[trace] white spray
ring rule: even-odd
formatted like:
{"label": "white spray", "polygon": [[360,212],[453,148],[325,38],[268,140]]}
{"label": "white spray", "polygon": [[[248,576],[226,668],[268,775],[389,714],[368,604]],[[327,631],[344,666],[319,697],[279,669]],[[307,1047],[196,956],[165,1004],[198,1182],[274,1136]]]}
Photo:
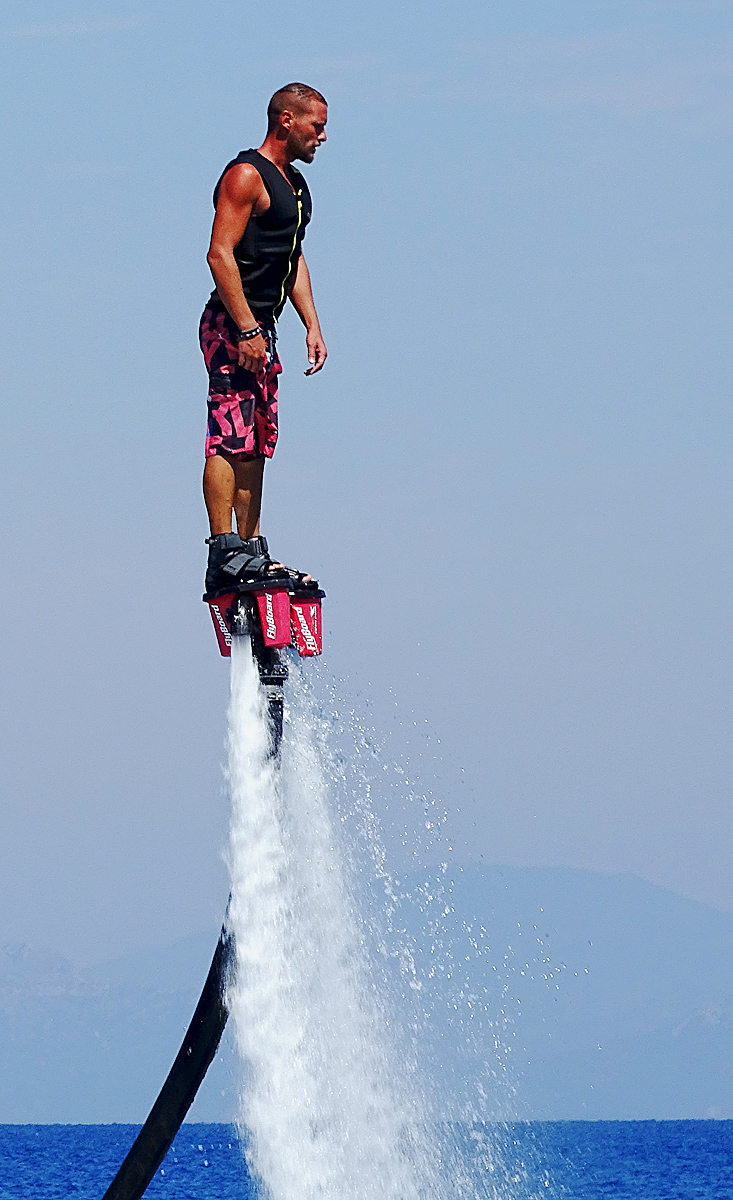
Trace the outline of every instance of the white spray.
{"label": "white spray", "polygon": [[272,1200],[433,1200],[444,1195],[435,1148],[415,1080],[390,1038],[387,1016],[372,988],[360,926],[347,885],[345,865],[329,806],[327,773],[296,669],[289,690],[292,708],[279,769],[272,760],[257,673],[246,638],[233,638],[229,741],[229,777],[232,805],[230,864],[232,884],[230,919],[237,946],[237,970],[227,995],[245,1075],[239,1117],[250,1167]]}

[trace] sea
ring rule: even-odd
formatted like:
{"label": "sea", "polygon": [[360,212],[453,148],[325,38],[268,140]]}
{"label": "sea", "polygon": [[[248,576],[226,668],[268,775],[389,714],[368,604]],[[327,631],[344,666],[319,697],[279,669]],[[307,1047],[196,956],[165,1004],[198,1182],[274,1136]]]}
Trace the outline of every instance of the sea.
{"label": "sea", "polygon": [[[452,1129],[452,1138],[469,1164],[477,1199],[486,1200],[533,1200],[542,1196],[568,1200],[731,1200],[733,1196],[733,1120],[650,1121],[578,1121],[478,1124]],[[100,1200],[140,1128],[132,1125],[0,1125],[0,1200]],[[235,1128],[227,1124],[184,1124],[145,1197],[192,1200],[262,1200],[263,1193],[249,1178]]]}

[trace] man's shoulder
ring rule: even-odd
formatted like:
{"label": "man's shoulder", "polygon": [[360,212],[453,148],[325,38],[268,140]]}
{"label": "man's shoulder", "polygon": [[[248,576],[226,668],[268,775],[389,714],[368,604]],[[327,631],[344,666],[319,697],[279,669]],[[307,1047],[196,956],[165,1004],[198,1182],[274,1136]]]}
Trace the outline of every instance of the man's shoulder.
{"label": "man's shoulder", "polygon": [[225,176],[233,176],[236,178],[261,178],[262,174],[256,165],[246,160],[243,161],[235,160],[225,170]]}
{"label": "man's shoulder", "polygon": [[260,192],[263,187],[263,180],[262,175],[255,164],[240,156],[228,165],[221,178],[220,189],[233,199],[239,198],[246,199]]}

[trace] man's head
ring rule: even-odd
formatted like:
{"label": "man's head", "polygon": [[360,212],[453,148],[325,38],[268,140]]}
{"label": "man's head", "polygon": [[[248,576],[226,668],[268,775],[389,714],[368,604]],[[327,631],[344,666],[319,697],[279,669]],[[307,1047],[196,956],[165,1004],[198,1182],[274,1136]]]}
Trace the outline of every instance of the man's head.
{"label": "man's head", "polygon": [[302,83],[291,83],[280,89],[274,94],[268,106],[268,135],[286,143],[286,150],[289,161],[300,160],[306,162],[312,162],[317,146],[326,140],[327,103],[320,92]]}

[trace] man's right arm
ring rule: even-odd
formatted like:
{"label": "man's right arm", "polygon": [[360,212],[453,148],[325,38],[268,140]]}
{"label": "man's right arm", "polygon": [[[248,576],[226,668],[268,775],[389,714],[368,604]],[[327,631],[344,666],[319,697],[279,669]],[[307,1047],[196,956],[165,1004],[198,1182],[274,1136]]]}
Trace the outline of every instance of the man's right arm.
{"label": "man's right arm", "polygon": [[[260,175],[251,164],[243,163],[229,169],[221,183],[207,261],[211,270],[218,293],[238,328],[248,330],[258,325],[243,293],[239,270],[234,255],[234,249],[242,237],[251,215],[258,215],[267,208],[268,197]],[[258,373],[264,365],[266,349],[265,339],[260,336],[239,343],[239,363],[248,370]]]}

